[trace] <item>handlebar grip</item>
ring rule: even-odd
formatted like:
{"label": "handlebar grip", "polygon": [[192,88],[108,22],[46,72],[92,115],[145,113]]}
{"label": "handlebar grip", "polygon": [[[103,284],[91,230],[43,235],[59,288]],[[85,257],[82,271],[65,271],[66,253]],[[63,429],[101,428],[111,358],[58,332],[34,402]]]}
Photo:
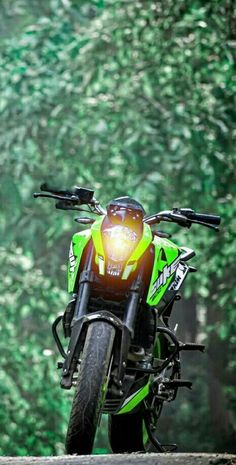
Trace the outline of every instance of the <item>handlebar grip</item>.
{"label": "handlebar grip", "polygon": [[207,223],[212,225],[216,225],[216,226],[220,225],[221,219],[221,217],[219,216],[207,214],[193,213],[191,213],[187,215],[188,219],[196,220],[199,221]]}

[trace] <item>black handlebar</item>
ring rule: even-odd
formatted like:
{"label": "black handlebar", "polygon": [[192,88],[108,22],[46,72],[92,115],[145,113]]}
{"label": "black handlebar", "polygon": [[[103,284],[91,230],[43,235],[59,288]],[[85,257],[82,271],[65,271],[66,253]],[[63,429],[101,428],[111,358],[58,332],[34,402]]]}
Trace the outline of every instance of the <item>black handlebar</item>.
{"label": "black handlebar", "polygon": [[67,196],[56,194],[48,193],[34,193],[33,196],[35,198],[41,197],[46,198],[51,198],[62,201],[67,201],[71,199]]}
{"label": "black handlebar", "polygon": [[180,209],[181,214],[185,215],[188,219],[198,221],[202,223],[205,223],[217,226],[221,225],[220,224],[221,220],[220,216],[207,214],[197,213],[190,209]]}
{"label": "black handlebar", "polygon": [[[99,215],[103,215],[107,212],[99,204],[94,197],[94,191],[90,189],[75,186],[72,190],[65,189],[61,189],[51,186],[44,182],[40,187],[42,193],[35,193],[33,197],[43,197],[52,198],[58,200],[56,204],[56,208],[64,210],[88,211],[78,207],[81,205],[87,205],[90,213],[95,213]],[[190,228],[193,223],[199,224],[217,231],[221,220],[220,216],[200,213],[195,213],[195,211],[189,208],[174,208],[171,210],[163,211],[151,216],[145,217],[143,221],[149,225],[153,225],[162,222],[160,221],[174,222],[180,226]]]}
{"label": "black handlebar", "polygon": [[171,211],[163,211],[151,216],[145,218],[144,220],[147,224],[152,225],[159,223],[162,221],[174,222],[181,226],[185,227],[190,228],[193,223],[199,224],[214,230],[217,231],[219,230],[217,226],[220,224],[221,218],[215,215],[203,214],[195,213],[194,210],[186,208],[181,209],[175,208]]}
{"label": "black handlebar", "polygon": [[[46,183],[44,183],[40,186],[40,190],[45,192],[49,192],[54,195],[61,196],[65,196],[63,197],[67,198],[73,202],[79,202],[81,206],[83,204],[87,204],[91,203],[93,199],[94,191],[90,189],[87,189],[83,187],[79,187],[75,186],[74,189],[59,189],[55,187],[50,186]],[[58,200],[62,200],[64,199],[60,199]]]}
{"label": "black handlebar", "polygon": [[[89,189],[75,186],[72,190],[66,189],[61,189],[51,186],[44,182],[40,187],[42,192],[33,194],[35,198],[39,197],[52,198],[59,201],[55,204],[57,209],[68,210],[85,211],[89,213],[94,213],[100,215],[106,214],[106,212],[100,205],[94,197],[94,190]],[[82,205],[86,205],[90,210],[84,210],[79,207]]]}

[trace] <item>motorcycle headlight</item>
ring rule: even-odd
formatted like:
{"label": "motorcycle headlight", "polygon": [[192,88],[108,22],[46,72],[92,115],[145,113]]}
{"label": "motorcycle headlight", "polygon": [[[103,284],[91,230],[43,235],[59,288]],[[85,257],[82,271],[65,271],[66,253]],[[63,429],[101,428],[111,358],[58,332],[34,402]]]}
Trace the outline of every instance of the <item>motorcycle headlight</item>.
{"label": "motorcycle headlight", "polygon": [[129,227],[118,225],[103,229],[103,234],[105,249],[108,258],[114,262],[119,262],[126,261],[133,251],[136,246],[138,240],[138,236],[136,232],[132,230]]}

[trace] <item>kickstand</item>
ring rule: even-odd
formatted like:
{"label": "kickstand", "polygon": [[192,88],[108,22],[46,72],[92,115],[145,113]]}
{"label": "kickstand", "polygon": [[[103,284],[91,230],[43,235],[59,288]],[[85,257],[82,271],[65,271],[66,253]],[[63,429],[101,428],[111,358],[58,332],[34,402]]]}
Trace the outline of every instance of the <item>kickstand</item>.
{"label": "kickstand", "polygon": [[165,452],[175,452],[177,449],[177,445],[175,444],[162,444],[162,446],[165,450]]}
{"label": "kickstand", "polygon": [[163,453],[168,452],[172,452],[177,450],[177,445],[175,444],[161,444],[158,440],[153,434],[150,428],[149,421],[148,423],[148,418],[145,418],[144,420],[149,440],[157,450],[158,452]]}

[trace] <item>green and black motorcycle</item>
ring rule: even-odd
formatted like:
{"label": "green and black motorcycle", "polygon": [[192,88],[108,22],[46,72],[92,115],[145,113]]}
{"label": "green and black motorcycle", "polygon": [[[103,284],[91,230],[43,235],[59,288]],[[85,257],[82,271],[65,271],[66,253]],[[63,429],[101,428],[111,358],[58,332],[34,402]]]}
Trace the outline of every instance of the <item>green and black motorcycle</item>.
{"label": "green and black motorcycle", "polygon": [[[195,223],[217,230],[220,223],[220,216],[196,213],[190,208],[175,208],[171,211],[163,211],[151,216],[146,216],[142,204],[129,197],[122,197],[111,200],[105,211],[95,198],[92,190],[79,187],[68,190],[56,189],[43,183],[40,193],[35,193],[34,197],[45,197],[57,199],[56,209],[84,211],[98,215],[98,219],[87,217],[76,218],[77,222],[91,227],[73,235],[69,253],[68,274],[68,290],[72,297],[63,315],[57,317],[52,327],[55,340],[63,361],[58,363],[58,368],[62,370],[61,387],[68,390],[75,385],[75,392],[66,439],[66,453],[71,454],[91,454],[97,427],[103,412],[109,415],[109,437],[111,449],[115,453],[146,451],[150,450],[150,444],[160,452],[174,450],[175,445],[162,445],[156,436],[157,421],[161,413],[163,402],[174,400],[179,387],[191,387],[191,382],[181,378],[180,352],[184,350],[204,350],[204,345],[180,342],[168,323],[174,302],[180,298],[179,291],[188,273],[197,270],[186,263],[196,254],[191,249],[178,246],[169,240],[170,235],[150,228],[163,221],[176,223],[180,226],[189,228]],[[65,352],[58,333],[58,323],[62,323],[65,338],[69,338],[69,344]]]}

